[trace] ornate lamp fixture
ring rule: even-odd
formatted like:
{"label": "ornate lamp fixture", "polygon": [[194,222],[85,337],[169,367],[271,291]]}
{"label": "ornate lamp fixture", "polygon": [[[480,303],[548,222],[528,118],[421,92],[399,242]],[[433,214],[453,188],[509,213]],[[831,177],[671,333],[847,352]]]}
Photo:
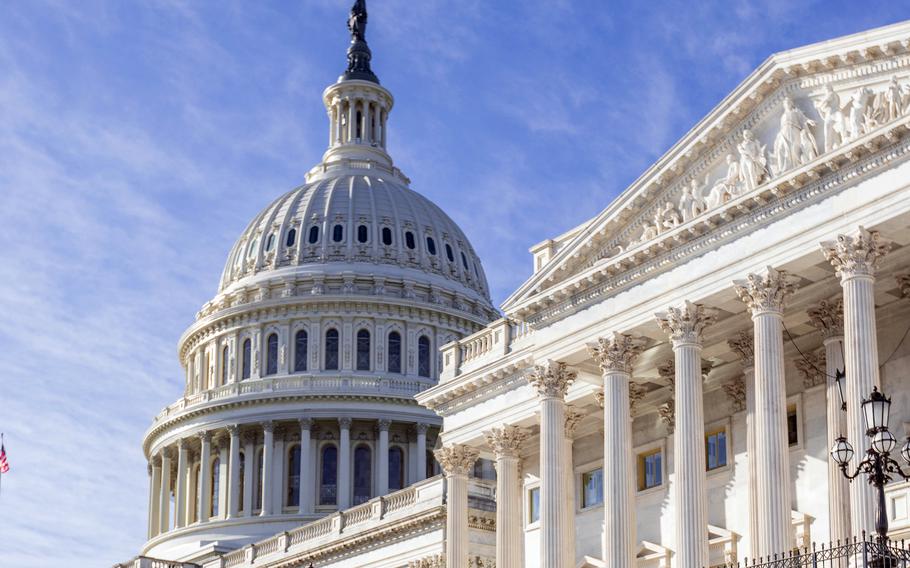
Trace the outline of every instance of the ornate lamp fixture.
{"label": "ornate lamp fixture", "polygon": [[[888,523],[885,500],[884,486],[893,479],[893,474],[905,480],[910,480],[910,475],[903,471],[900,464],[890,457],[890,453],[898,442],[888,428],[891,400],[874,387],[870,397],[862,401],[862,410],[866,428],[866,435],[871,438],[870,448],[852,475],[848,470],[849,463],[855,453],[851,444],[842,436],[838,437],[831,449],[831,456],[841,469],[844,475],[851,481],[863,473],[867,474],[869,483],[878,490],[878,505],[876,527],[877,538],[881,555],[877,560],[879,566],[891,566],[891,561],[887,554],[887,541]],[[899,451],[905,462],[910,463],[910,436]]]}

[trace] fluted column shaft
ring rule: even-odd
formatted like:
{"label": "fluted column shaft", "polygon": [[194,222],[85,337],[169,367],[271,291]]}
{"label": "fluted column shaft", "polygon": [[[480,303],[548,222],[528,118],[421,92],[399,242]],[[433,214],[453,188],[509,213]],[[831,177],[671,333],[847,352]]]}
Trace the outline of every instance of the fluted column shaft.
{"label": "fluted column shaft", "polygon": [[389,491],[389,464],[388,460],[389,454],[389,429],[391,424],[389,420],[380,420],[378,426],[379,430],[378,467],[378,495],[386,495]]}
{"label": "fluted column shaft", "polygon": [[161,534],[169,530],[170,512],[170,494],[171,466],[170,451],[166,449],[162,451],[161,466],[161,482],[159,496],[160,501],[159,508],[159,530]]}
{"label": "fluted column shaft", "polygon": [[348,101],[348,125],[347,142],[351,143],[355,142],[356,136],[356,102],[353,98]]}
{"label": "fluted column shaft", "polygon": [[371,134],[371,116],[370,107],[371,103],[367,100],[364,100],[362,104],[363,109],[362,112],[362,119],[361,134],[362,142],[369,143]]}
{"label": "fluted column shaft", "polygon": [[184,440],[180,438],[177,445],[177,473],[174,505],[175,509],[175,528],[180,528],[186,526],[189,508],[186,489],[187,481],[187,459],[188,449]]}
{"label": "fluted column shaft", "polygon": [[495,428],[485,434],[496,458],[497,483],[496,534],[496,566],[500,568],[523,568],[522,493],[520,473],[520,450],[528,434],[522,429],[515,426],[506,426],[501,428]]}
{"label": "fluted column shaft", "polygon": [[149,518],[149,527],[148,531],[149,539],[153,538],[159,534],[160,528],[159,513],[160,501],[159,494],[161,482],[161,467],[160,462],[157,458],[153,458],[152,462],[150,479]]}
{"label": "fluted column shaft", "polygon": [[416,480],[419,481],[426,479],[426,472],[427,468],[426,459],[426,434],[428,427],[426,424],[419,423],[416,427],[417,436],[416,447],[416,470]]}
{"label": "fluted column shaft", "polygon": [[701,359],[701,340],[703,328],[713,321],[713,316],[700,305],[687,302],[682,308],[671,308],[665,313],[657,315],[659,326],[669,333],[674,353],[675,387],[674,395],[675,407],[674,452],[674,502],[676,521],[676,544],[675,567],[680,568],[694,568],[708,565],[708,538],[703,393]]}
{"label": "fluted column shaft", "polygon": [[300,447],[299,494],[299,514],[303,515],[313,513],[313,506],[314,482],[312,473],[313,469],[310,464],[311,448],[311,437],[312,419],[304,418],[300,419],[301,437]]}
{"label": "fluted column shaft", "polygon": [[445,473],[446,481],[446,533],[445,552],[446,566],[455,567],[468,567],[469,549],[468,503],[468,476],[479,454],[476,449],[462,445],[452,445],[436,450],[435,454]]}
{"label": "fluted column shaft", "polygon": [[205,432],[200,435],[201,446],[200,457],[200,477],[199,490],[201,494],[199,498],[200,507],[199,516],[199,522],[207,522],[210,516],[211,508],[211,437],[209,432]]}
{"label": "fluted column shaft", "polygon": [[574,567],[576,554],[576,528],[575,524],[577,487],[574,466],[574,440],[575,432],[583,414],[571,405],[566,405],[565,432],[565,461],[567,468],[567,474],[565,478],[565,502],[566,520],[564,524],[563,548],[567,567]]}
{"label": "fluted column shaft", "polygon": [[350,428],[352,421],[350,418],[340,418],[339,423],[340,429],[338,470],[337,502],[337,506],[339,510],[345,509],[350,507],[351,499],[351,468],[350,459],[351,455],[350,446]]}
{"label": "fluted column shaft", "polygon": [[[880,259],[890,248],[890,244],[880,241],[878,233],[861,228],[853,235],[839,235],[835,243],[822,243],[823,252],[840,277],[843,291],[843,310],[847,414],[847,429],[846,436],[856,450],[849,469],[854,470],[865,457],[870,444],[862,415],[861,400],[869,397],[873,387],[880,387],[874,296],[875,270]],[[864,483],[853,483],[849,485],[851,509],[851,525],[853,536],[861,535],[863,531],[873,535],[875,527],[877,497],[872,485]]]}
{"label": "fluted column shaft", "polygon": [[273,511],[273,488],[274,434],[274,424],[271,422],[267,422],[262,425],[264,445],[263,446],[263,462],[261,486],[262,497],[261,516],[271,515]]}
{"label": "fluted column shaft", "polygon": [[249,433],[245,435],[244,456],[243,496],[243,516],[248,517],[252,516],[253,504],[254,481],[258,464],[255,455],[255,436]]}
{"label": "fluted column shaft", "polygon": [[228,489],[227,493],[228,499],[227,514],[227,518],[231,519],[238,516],[240,507],[239,499],[240,495],[240,436],[239,427],[235,425],[228,428],[229,434],[228,479]]}

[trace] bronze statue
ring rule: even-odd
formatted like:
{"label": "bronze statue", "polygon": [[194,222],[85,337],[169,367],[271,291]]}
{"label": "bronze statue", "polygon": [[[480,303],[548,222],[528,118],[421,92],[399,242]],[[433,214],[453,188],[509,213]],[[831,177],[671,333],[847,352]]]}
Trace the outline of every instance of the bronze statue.
{"label": "bronze statue", "polygon": [[352,41],[364,41],[368,17],[367,13],[365,0],[356,0],[351,10],[348,22],[348,27],[352,35]]}

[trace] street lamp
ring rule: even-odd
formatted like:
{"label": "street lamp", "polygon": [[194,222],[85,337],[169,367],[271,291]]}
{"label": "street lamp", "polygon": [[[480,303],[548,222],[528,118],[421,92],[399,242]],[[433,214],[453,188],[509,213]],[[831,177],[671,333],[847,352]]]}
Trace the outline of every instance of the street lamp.
{"label": "street lamp", "polygon": [[[888,525],[885,498],[884,486],[892,480],[892,473],[906,480],[910,479],[910,474],[904,473],[899,463],[890,457],[890,453],[898,442],[888,428],[891,400],[873,386],[873,391],[868,399],[862,401],[862,412],[866,427],[866,434],[871,440],[870,447],[852,474],[848,472],[848,465],[854,454],[854,449],[844,436],[838,437],[831,449],[831,455],[846,477],[851,481],[863,473],[867,474],[869,483],[877,489],[878,497],[878,505],[876,531],[884,560],[886,553]],[[910,463],[910,436],[899,451],[905,462]]]}

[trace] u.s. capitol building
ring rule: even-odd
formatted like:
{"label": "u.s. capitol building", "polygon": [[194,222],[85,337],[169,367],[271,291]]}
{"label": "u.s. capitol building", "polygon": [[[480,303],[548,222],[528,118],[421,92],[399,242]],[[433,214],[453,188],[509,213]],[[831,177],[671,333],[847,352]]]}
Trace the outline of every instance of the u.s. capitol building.
{"label": "u.s. capitol building", "polygon": [[[347,71],[321,97],[328,113],[328,149],[300,186],[272,202],[248,224],[229,254],[217,293],[178,341],[187,390],[155,417],[142,445],[149,462],[148,541],[130,567],[501,568],[696,568],[793,555],[798,566],[861,566],[880,553],[853,540],[885,529],[896,539],[910,533],[910,486],[894,471],[881,497],[863,474],[850,484],[845,475],[878,452],[897,460],[910,420],[910,22],[774,54],[612,202],[580,226],[532,247],[534,274],[495,311],[476,251],[455,222],[415,190],[385,150],[393,97],[371,70],[365,1],[357,1],[351,13]],[[891,397],[890,439],[881,427],[871,454],[864,409],[875,388]],[[842,435],[855,451],[843,471],[828,453]],[[827,543],[828,558],[812,552],[811,542]]]}

